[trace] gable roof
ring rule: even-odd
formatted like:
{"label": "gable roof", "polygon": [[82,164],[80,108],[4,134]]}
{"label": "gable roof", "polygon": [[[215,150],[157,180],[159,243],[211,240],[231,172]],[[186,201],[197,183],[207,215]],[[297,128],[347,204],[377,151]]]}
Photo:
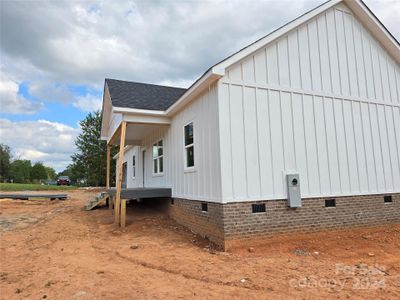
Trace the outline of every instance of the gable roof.
{"label": "gable roof", "polygon": [[132,82],[112,79],[106,79],[105,82],[108,88],[112,104],[115,107],[119,107],[150,110],[159,110],[163,111],[167,109],[179,99],[187,90],[183,88],[172,87],[150,84],[136,82]]}
{"label": "gable roof", "polygon": [[[397,62],[400,62],[400,47],[399,42],[395,38],[372,12],[362,0],[329,0],[295,19],[256,41],[236,52],[212,66],[187,89],[157,86],[161,88],[178,89],[173,92],[174,97],[169,94],[165,97],[158,98],[156,91],[152,91],[146,92],[142,95],[139,91],[130,90],[127,94],[123,93],[113,97],[119,99],[115,104],[113,100],[113,106],[117,106],[117,103],[122,103],[121,107],[132,108],[139,108],[147,110],[160,110],[164,111],[165,115],[172,115],[182,107],[188,103],[211,84],[224,75],[227,68],[263,47],[276,40],[293,29],[303,24],[330,8],[342,2],[347,5],[376,39],[381,43]],[[146,84],[125,82],[134,87],[134,84],[138,85],[148,85]],[[152,96],[140,99],[145,93]],[[124,98],[131,98],[130,92],[134,99],[128,100]],[[134,93],[138,93],[137,97],[133,97]],[[164,94],[160,91],[159,96]],[[106,82],[111,80],[106,78]],[[143,103],[147,101],[151,103]]]}
{"label": "gable roof", "polygon": [[261,48],[278,39],[293,29],[307,22],[321,13],[342,2],[347,5],[360,20],[362,24],[368,28],[373,35],[389,52],[399,63],[400,59],[400,44],[397,40],[362,0],[329,0],[316,7],[278,28],[268,34],[227,57],[214,65],[210,69],[214,72],[224,75],[225,69]]}
{"label": "gable roof", "polygon": [[210,67],[207,71],[188,88],[186,93],[166,111],[167,115],[172,114],[192,99],[194,95],[199,93],[199,89],[206,87],[208,83],[225,75],[225,71],[231,66],[241,60],[250,55],[261,48],[278,39],[293,29],[307,22],[318,15],[332,7],[340,3],[346,4],[360,21],[383,46],[396,61],[400,63],[400,44],[376,16],[372,12],[362,0],[329,0],[315,8],[307,12],[295,19],[289,22],[236,52]]}

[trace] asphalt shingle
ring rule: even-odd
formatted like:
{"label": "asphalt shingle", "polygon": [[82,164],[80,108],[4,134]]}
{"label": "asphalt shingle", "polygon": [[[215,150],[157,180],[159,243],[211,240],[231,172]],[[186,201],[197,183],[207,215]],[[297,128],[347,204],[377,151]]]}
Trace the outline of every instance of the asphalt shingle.
{"label": "asphalt shingle", "polygon": [[180,88],[134,82],[124,81],[112,79],[106,79],[105,82],[108,87],[113,107],[120,107],[151,110],[166,110],[180,98],[186,91],[186,89]]}

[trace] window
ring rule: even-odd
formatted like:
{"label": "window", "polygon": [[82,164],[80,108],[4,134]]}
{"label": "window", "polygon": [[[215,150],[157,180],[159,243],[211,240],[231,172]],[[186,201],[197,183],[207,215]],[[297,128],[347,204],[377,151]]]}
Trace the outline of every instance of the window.
{"label": "window", "polygon": [[326,199],[325,202],[325,207],[336,207],[336,199]]}
{"label": "window", "polygon": [[186,168],[190,168],[194,167],[194,133],[193,122],[191,122],[184,127],[184,137],[185,157],[185,164]]}
{"label": "window", "polygon": [[202,212],[208,212],[208,203],[203,202],[201,205]]}
{"label": "window", "polygon": [[162,174],[163,172],[163,141],[161,140],[154,144],[153,145],[153,174]]}
{"label": "window", "polygon": [[387,195],[385,196],[384,197],[384,203],[392,203],[393,202],[392,197],[392,195]]}
{"label": "window", "polygon": [[136,175],[136,162],[135,155],[133,155],[132,162],[133,177],[134,179]]}
{"label": "window", "polygon": [[262,204],[252,204],[252,213],[259,213],[266,212],[266,208],[264,203]]}

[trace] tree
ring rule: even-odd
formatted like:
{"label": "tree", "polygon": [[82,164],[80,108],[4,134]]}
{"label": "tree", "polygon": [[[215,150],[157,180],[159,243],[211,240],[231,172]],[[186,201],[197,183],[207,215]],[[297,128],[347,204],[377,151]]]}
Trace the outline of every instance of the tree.
{"label": "tree", "polygon": [[10,167],[11,161],[11,151],[9,146],[2,144],[0,144],[0,181],[3,181],[9,178]]}
{"label": "tree", "polygon": [[10,165],[10,177],[14,182],[19,183],[28,183],[30,180],[30,175],[32,167],[31,165],[31,161],[29,160],[14,160]]}
{"label": "tree", "polygon": [[31,181],[35,181],[35,182],[47,179],[47,172],[45,166],[40,162],[36,162],[33,166],[30,173],[30,177]]}
{"label": "tree", "polygon": [[[72,156],[73,163],[69,168],[69,172],[71,172],[71,176],[75,176],[75,180],[84,180],[88,185],[97,186],[104,186],[106,182],[106,142],[100,140],[101,122],[101,115],[99,111],[88,114],[85,119],[80,122],[82,133],[77,138],[75,142],[78,152]],[[111,147],[111,156],[115,155],[117,150],[116,147]],[[111,168],[111,178],[115,178],[115,168]]]}
{"label": "tree", "polygon": [[47,176],[46,178],[49,180],[55,180],[56,178],[56,172],[53,168],[45,166],[45,168]]}

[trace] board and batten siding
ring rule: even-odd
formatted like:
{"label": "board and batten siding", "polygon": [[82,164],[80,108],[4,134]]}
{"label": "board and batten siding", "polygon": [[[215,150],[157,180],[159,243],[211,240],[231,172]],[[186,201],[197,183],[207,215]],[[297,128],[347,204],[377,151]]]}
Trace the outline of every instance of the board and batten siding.
{"label": "board and batten siding", "polygon": [[286,198],[285,174],[295,172],[300,174],[302,197],[315,197],[400,192],[400,66],[370,34],[343,3],[330,9],[230,67],[218,84],[222,195],[224,201]]}
{"label": "board and batten siding", "polygon": [[[124,163],[127,163],[127,188],[142,187],[141,174],[138,174],[139,169],[138,164],[138,155],[139,147],[135,146],[136,147],[127,147],[127,148],[124,153]],[[136,171],[135,178],[133,175],[133,156],[136,156]],[[118,157],[115,162],[116,174],[118,174]],[[117,175],[116,176],[117,179]]]}
{"label": "board and batten siding", "polygon": [[[127,151],[123,160],[128,162],[128,187],[143,187],[142,170],[142,160],[141,155],[143,150],[146,150],[145,163],[145,187],[172,187],[172,197],[198,200],[217,201],[221,201],[221,180],[219,158],[218,110],[217,99],[217,84],[214,84],[173,117],[170,126],[159,127],[149,134],[142,142],[142,146],[137,146]],[[194,124],[194,148],[195,166],[194,170],[187,171],[184,167],[184,126],[191,122]],[[163,140],[164,149],[164,171],[162,175],[153,175],[152,145],[161,139]],[[134,181],[131,175],[132,161],[132,155],[136,152],[136,177]]]}

